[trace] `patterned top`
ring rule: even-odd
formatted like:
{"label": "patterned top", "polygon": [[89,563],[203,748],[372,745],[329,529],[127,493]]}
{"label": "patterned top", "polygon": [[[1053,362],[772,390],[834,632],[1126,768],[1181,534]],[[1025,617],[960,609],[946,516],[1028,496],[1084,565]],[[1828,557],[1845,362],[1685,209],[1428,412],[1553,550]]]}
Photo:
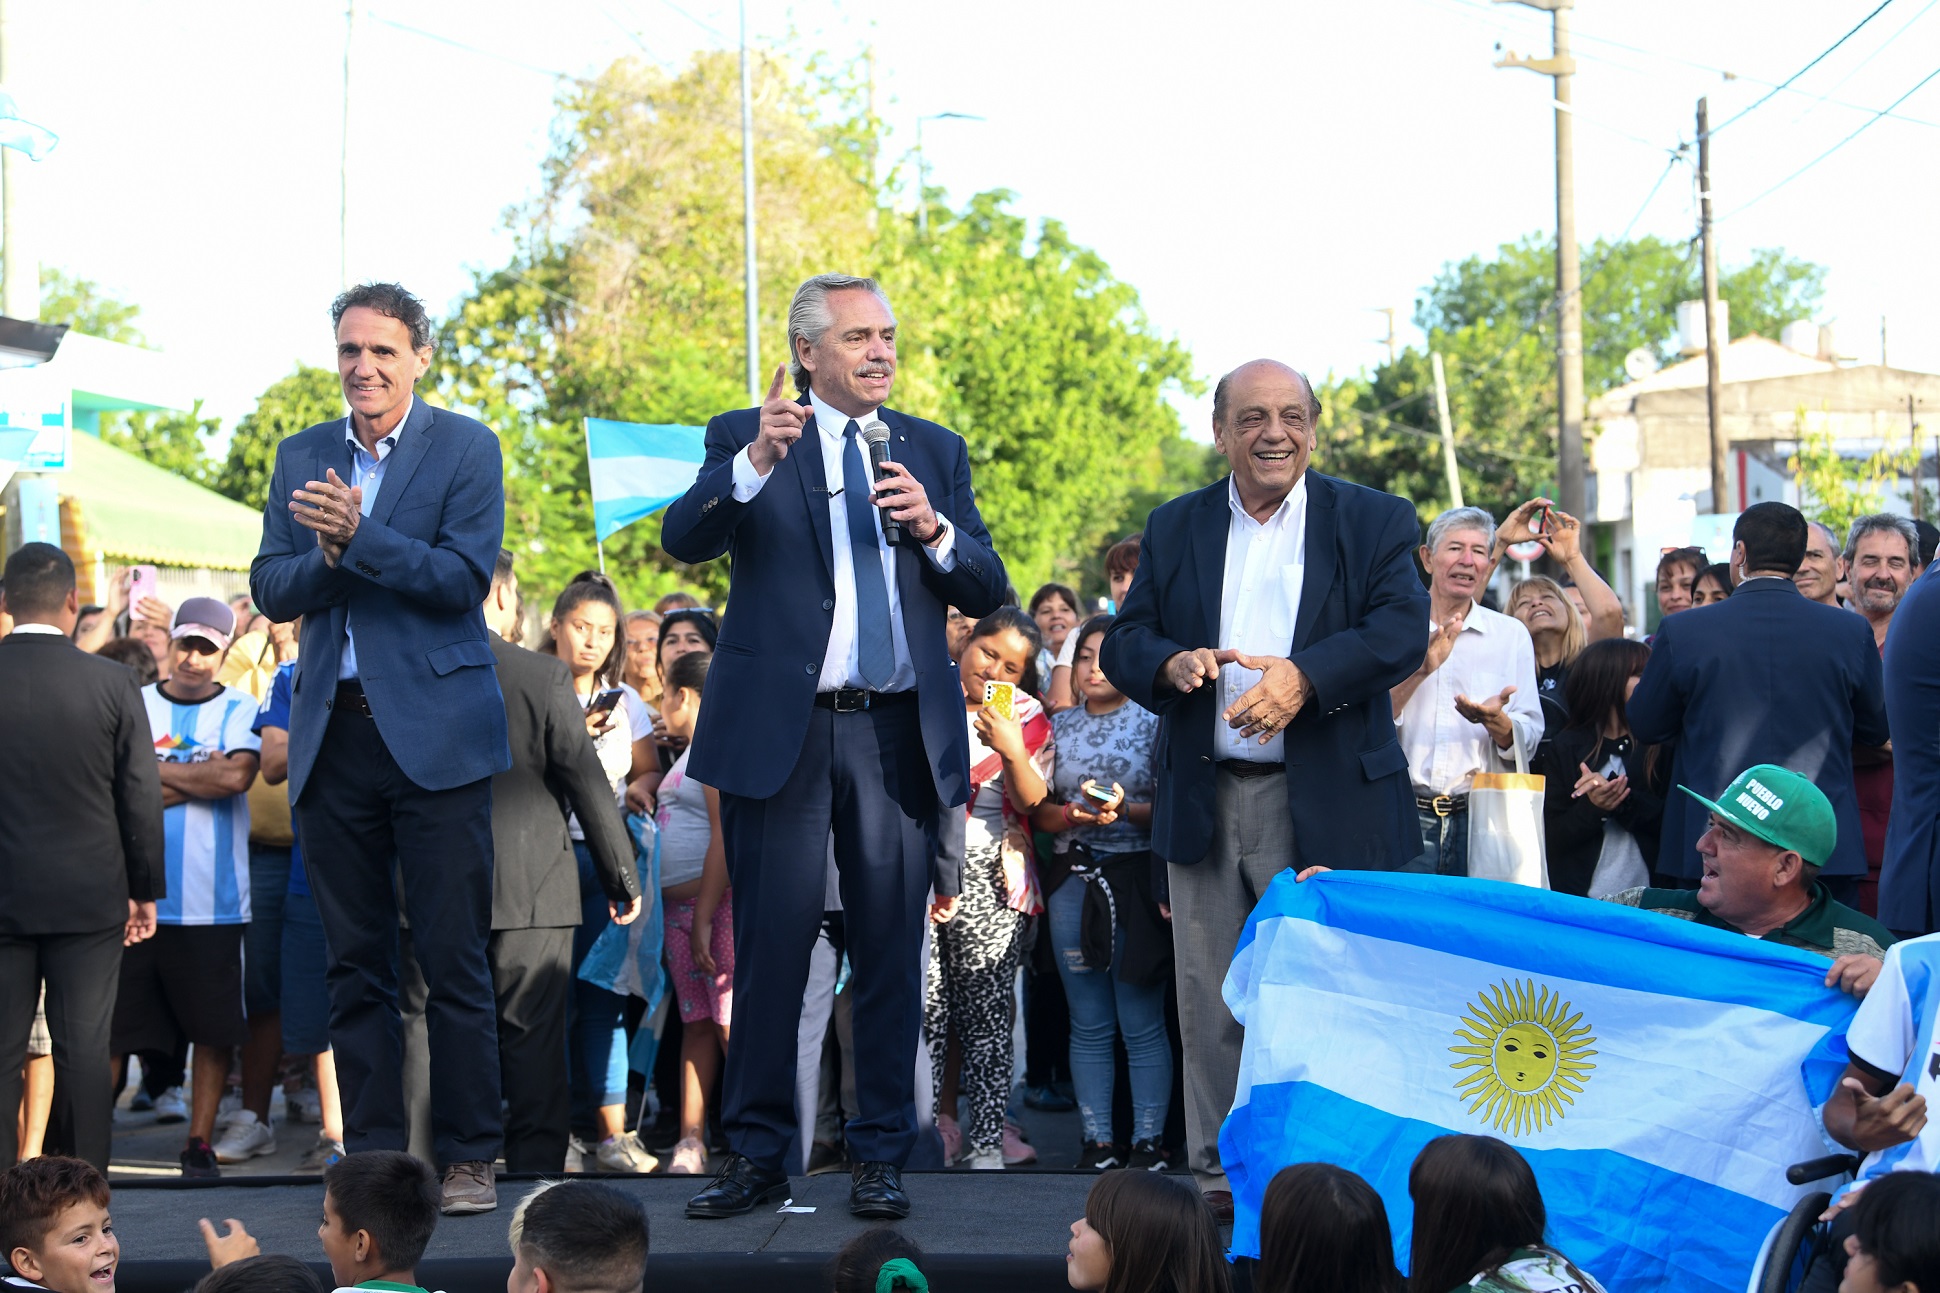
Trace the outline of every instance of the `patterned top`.
{"label": "patterned top", "polygon": [[[1880,923],[1832,899],[1822,883],[1814,880],[1811,887],[1811,901],[1802,913],[1786,924],[1763,935],[1763,939],[1803,949],[1831,958],[1855,953],[1883,959],[1886,949],[1895,942],[1894,936]],[[1734,932],[1742,932],[1699,904],[1697,891],[1637,888],[1609,896],[1610,901]]]}
{"label": "patterned top", "polygon": [[[1082,783],[1088,779],[1105,789],[1116,783],[1124,790],[1126,802],[1151,802],[1154,796],[1160,719],[1129,700],[1107,714],[1092,714],[1082,705],[1051,716],[1058,754],[1051,789],[1056,803],[1083,803]],[[1076,827],[1056,834],[1056,852],[1063,853],[1075,842],[1097,854],[1116,854],[1150,849],[1150,825],[1135,825],[1122,815],[1114,824],[1100,827]]]}
{"label": "patterned top", "polygon": [[[191,799],[164,809],[167,896],[157,903],[157,922],[169,925],[242,925],[251,919],[249,875],[249,812],[246,792],[215,799]],[[252,729],[259,707],[254,697],[237,688],[222,687],[206,700],[192,702],[175,699],[158,682],[141,690],[159,762],[202,763],[241,752],[260,753],[260,739]]]}
{"label": "patterned top", "polygon": [[1463,1287],[1487,1293],[1605,1293],[1603,1287],[1589,1274],[1576,1267],[1562,1254],[1543,1247],[1517,1249],[1499,1268],[1478,1275]]}

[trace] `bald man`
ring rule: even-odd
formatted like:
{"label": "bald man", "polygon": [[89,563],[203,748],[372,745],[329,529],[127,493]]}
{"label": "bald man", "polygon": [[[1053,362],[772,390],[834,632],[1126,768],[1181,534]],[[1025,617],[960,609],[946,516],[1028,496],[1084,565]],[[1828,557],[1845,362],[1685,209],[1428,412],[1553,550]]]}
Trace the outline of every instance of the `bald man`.
{"label": "bald man", "polygon": [[1406,756],[1397,740],[1388,691],[1415,673],[1430,646],[1430,607],[1411,555],[1421,536],[1415,508],[1405,500],[1309,471],[1321,406],[1306,376],[1283,364],[1260,359],[1220,379],[1213,406],[1213,440],[1232,468],[1229,478],[1160,506],[1148,520],[1133,581],[1102,648],[1102,668],[1127,697],[1166,718],[1152,848],[1167,866],[1184,1056],[1188,1161],[1215,1214],[1228,1221],[1233,1203],[1217,1145],[1219,1128],[1234,1098],[1243,1034],[1220,994],[1243,922],[1274,876],[1289,867],[1395,870],[1413,863],[1424,850]]}

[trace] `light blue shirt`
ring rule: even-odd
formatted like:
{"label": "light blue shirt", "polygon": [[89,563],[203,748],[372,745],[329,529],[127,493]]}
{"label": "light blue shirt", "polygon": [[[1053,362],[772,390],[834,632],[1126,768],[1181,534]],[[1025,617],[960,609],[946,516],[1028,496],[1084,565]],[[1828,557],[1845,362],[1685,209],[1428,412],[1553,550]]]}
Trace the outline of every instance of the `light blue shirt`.
{"label": "light blue shirt", "polygon": [[[345,434],[351,460],[351,486],[363,490],[360,513],[369,516],[382,484],[389,458],[394,451],[413,410],[415,397],[409,396],[403,417],[392,432],[379,441],[375,456],[365,449],[356,434],[350,416],[345,419]],[[340,658],[339,680],[353,680],[359,677],[352,629],[347,618]]]}

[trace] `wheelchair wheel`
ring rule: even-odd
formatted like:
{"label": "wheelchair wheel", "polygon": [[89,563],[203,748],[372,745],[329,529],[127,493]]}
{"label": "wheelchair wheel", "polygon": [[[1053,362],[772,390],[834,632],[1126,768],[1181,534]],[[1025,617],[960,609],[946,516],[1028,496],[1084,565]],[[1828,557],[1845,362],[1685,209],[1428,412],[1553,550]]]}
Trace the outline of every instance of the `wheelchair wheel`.
{"label": "wheelchair wheel", "polygon": [[1748,1293],[1793,1293],[1803,1278],[1808,1258],[1812,1255],[1818,1219],[1830,1202],[1831,1196],[1828,1192],[1814,1192],[1800,1200],[1769,1236],[1748,1285]]}

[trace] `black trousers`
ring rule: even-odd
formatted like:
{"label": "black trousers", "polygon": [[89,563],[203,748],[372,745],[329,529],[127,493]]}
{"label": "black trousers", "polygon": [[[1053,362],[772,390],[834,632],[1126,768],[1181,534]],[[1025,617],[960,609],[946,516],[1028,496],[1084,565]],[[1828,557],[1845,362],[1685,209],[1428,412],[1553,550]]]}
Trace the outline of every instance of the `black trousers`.
{"label": "black trousers", "polygon": [[347,1151],[408,1148],[408,1126],[402,1079],[403,1031],[399,1000],[400,961],[397,875],[427,985],[425,1012],[429,1043],[435,1164],[495,1160],[501,1149],[500,1083],[493,987],[486,954],[493,892],[490,778],[449,790],[431,791],[411,782],[394,761],[372,719],[338,709],[329,722],[316,763],[294,809],[304,860],[329,948],[330,1030],[342,1093]]}
{"label": "black trousers", "polygon": [[799,1020],[811,953],[823,918],[828,840],[833,836],[852,976],[857,1115],[846,1128],[851,1160],[905,1164],[916,1141],[914,1066],[922,1015],[923,983],[920,967],[937,811],[934,785],[913,696],[910,702],[843,714],[814,708],[799,761],[780,791],[764,801],[722,793],[721,812],[734,906],[735,956],[733,1041],[726,1055],[721,1120],[731,1148],[764,1168],[779,1169],[796,1146],[795,1074]]}
{"label": "black trousers", "polygon": [[[569,1141],[570,1098],[566,1056],[572,927],[494,930],[487,947],[496,1000],[501,1086],[504,1102],[504,1156],[509,1173],[557,1174],[564,1171]],[[400,995],[405,1027],[404,1086],[411,1127],[410,1150],[421,1157],[433,1153],[428,1041],[425,1020],[426,984],[406,933]]]}
{"label": "black trousers", "polygon": [[49,1129],[62,1128],[67,1149],[105,1173],[110,1157],[114,1093],[110,1044],[122,953],[123,927],[103,931],[37,935],[0,935],[0,1165],[12,1165],[19,1153],[16,1116],[23,1090],[23,1066],[42,983],[46,991],[46,1013],[55,1070],[54,1106],[50,1114]]}

